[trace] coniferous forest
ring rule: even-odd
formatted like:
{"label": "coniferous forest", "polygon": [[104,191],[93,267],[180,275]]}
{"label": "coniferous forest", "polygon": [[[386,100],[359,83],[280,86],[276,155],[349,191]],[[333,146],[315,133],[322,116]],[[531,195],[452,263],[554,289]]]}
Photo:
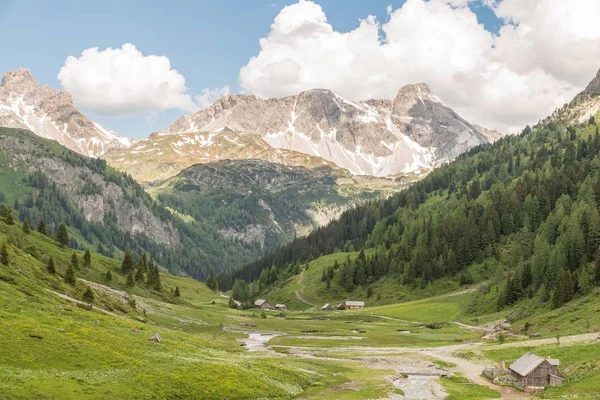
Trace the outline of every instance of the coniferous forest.
{"label": "coniferous forest", "polygon": [[350,291],[357,286],[372,283],[383,277],[397,278],[399,284],[424,286],[441,277],[458,277],[462,283],[473,283],[465,268],[473,263],[500,257],[501,249],[508,249],[511,274],[507,275],[496,305],[501,309],[535,293],[559,307],[577,295],[589,293],[600,281],[600,137],[595,120],[591,118],[589,122],[580,126],[564,126],[555,121],[525,128],[520,135],[508,136],[493,144],[481,145],[460,156],[457,160],[434,171],[428,177],[402,192],[384,201],[370,203],[347,212],[337,221],[289,244],[276,252],[222,279],[221,285],[229,285],[239,277],[249,282],[258,279],[264,280],[264,271],[276,271],[267,283],[276,282],[278,274],[283,279],[298,269],[298,265],[323,255],[341,251],[372,249],[367,257],[363,250],[356,260],[348,260],[332,269],[335,273],[324,272],[325,280],[337,279],[340,285]]}

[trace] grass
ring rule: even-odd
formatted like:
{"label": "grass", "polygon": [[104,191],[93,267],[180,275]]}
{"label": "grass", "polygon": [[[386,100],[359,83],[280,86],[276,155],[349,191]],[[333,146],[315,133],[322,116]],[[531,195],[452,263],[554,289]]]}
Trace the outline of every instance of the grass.
{"label": "grass", "polygon": [[497,398],[501,398],[501,394],[498,392],[486,387],[472,383],[465,378],[460,376],[455,376],[451,377],[444,377],[440,378],[440,382],[448,394],[447,400],[461,400],[465,399],[474,400],[484,400]]}

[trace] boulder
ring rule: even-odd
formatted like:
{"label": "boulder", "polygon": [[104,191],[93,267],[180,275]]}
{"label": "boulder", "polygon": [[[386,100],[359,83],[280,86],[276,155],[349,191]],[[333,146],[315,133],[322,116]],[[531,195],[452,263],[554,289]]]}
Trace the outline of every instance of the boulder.
{"label": "boulder", "polygon": [[155,333],[149,340],[153,342],[160,343],[162,342],[162,339],[159,333]]}

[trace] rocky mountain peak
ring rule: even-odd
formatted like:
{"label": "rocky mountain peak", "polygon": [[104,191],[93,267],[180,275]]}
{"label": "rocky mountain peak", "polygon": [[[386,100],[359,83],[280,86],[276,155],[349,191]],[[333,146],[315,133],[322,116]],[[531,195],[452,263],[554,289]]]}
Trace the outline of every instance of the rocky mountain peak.
{"label": "rocky mountain peak", "polygon": [[31,85],[39,86],[31,74],[30,70],[25,68],[21,68],[13,71],[9,71],[3,76],[2,82],[0,86],[7,87],[32,86]]}
{"label": "rocky mountain peak", "polygon": [[409,84],[402,87],[398,92],[395,98],[394,103],[406,103],[413,104],[419,101],[422,102],[426,101],[434,103],[442,103],[439,99],[433,92],[429,86],[425,83],[420,83],[416,84]]}
{"label": "rocky mountain peak", "polygon": [[600,70],[599,70],[596,76],[589,84],[586,88],[583,93],[589,94],[592,95],[596,94],[600,94]]}
{"label": "rocky mountain peak", "polygon": [[103,154],[107,148],[127,146],[131,143],[128,139],[119,137],[112,132],[94,123],[82,114],[75,108],[72,97],[69,93],[38,84],[33,77],[28,69],[19,69],[5,73],[0,86],[0,126],[12,128],[27,129],[42,137],[55,140],[66,147],[87,156],[97,156]]}

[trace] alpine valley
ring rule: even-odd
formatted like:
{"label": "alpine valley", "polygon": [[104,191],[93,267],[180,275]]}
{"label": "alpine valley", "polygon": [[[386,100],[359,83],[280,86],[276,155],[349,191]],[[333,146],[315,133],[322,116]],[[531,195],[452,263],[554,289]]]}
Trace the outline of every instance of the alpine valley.
{"label": "alpine valley", "polygon": [[[163,130],[138,140],[123,137],[88,119],[76,109],[69,94],[38,85],[27,69],[7,72],[0,87],[0,374],[0,398],[13,399],[130,399],[386,399],[595,398],[599,392],[600,268],[600,72],[580,94],[545,119],[515,135],[504,135],[466,122],[421,83],[400,88],[394,100],[351,101],[319,88],[285,98],[263,99],[247,95],[227,95],[203,110],[182,117]],[[541,388],[527,382],[538,377],[532,371],[548,373]]]}

